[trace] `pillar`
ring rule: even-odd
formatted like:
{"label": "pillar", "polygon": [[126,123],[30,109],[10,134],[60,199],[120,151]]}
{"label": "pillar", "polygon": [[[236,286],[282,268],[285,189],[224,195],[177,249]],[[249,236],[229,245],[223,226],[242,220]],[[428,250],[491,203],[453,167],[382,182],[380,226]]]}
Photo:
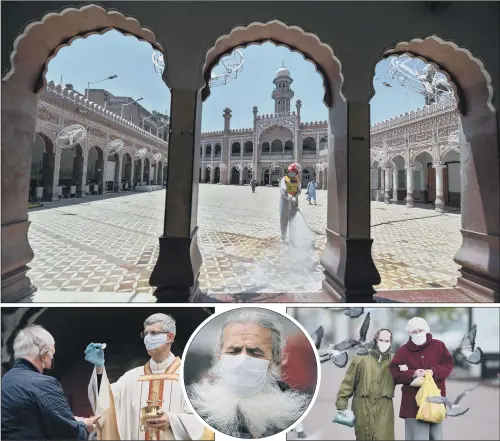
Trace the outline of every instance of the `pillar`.
{"label": "pillar", "polygon": [[[86,190],[87,176],[88,160],[89,152],[88,145],[88,141],[86,138],[85,143],[85,148],[82,150],[83,160],[81,178],[81,182],[80,197],[87,197],[86,193],[85,195]],[[77,189],[77,194],[78,192],[78,187]]]}
{"label": "pillar", "polygon": [[385,172],[383,168],[379,168],[380,178],[380,189],[378,193],[378,197],[377,199],[378,201],[382,201],[384,200],[385,186]]}
{"label": "pillar", "polygon": [[392,201],[393,203],[397,203],[398,199],[397,191],[398,189],[398,170],[399,169],[395,168],[392,170],[393,186],[393,197]]}
{"label": "pillar", "polygon": [[144,179],[144,172],[145,156],[141,159],[140,177],[140,185],[143,185]]}
{"label": "pillar", "polygon": [[329,187],[327,217],[327,242],[321,261],[324,271],[323,291],[338,301],[355,302],[373,302],[374,286],[379,284],[381,280],[372,258],[371,249],[373,241],[370,237],[370,173],[359,173],[359,170],[370,170],[370,107],[368,102],[343,102],[339,100],[329,111],[329,133],[336,137],[328,152],[328,165],[325,182]]}
{"label": "pillar", "polygon": [[171,91],[171,106],[168,167],[167,172],[167,188],[175,188],[177,191],[166,191],[165,214],[163,234],[160,238],[159,256],[150,278],[150,285],[157,287],[154,294],[160,302],[184,302],[197,299],[199,292],[198,278],[202,262],[202,258],[197,241],[198,228],[197,224],[199,161],[199,151],[201,128],[202,102],[199,86],[192,89],[180,89],[173,87]]}
{"label": "pillar", "polygon": [[432,167],[435,169],[436,188],[435,211],[439,213],[444,213],[445,211],[444,189],[443,174],[443,170],[447,165],[437,165]]}
{"label": "pillar", "polygon": [[406,168],[405,166],[407,178],[406,181],[406,193],[407,191],[406,200],[406,206],[412,208],[410,207],[414,207],[413,186],[413,173],[415,169],[415,167],[411,166],[407,166]]}
{"label": "pillar", "polygon": [[84,159],[83,155],[84,153],[82,148],[82,156],[79,156],[77,151],[75,148],[75,155],[73,163],[73,167],[72,180],[76,188],[76,197],[80,197],[82,193],[82,183],[83,173]]}
{"label": "pillar", "polygon": [[56,201],[58,200],[59,188],[59,182],[60,166],[61,160],[62,150],[60,147],[56,147],[54,158],[54,169],[52,187],[53,188],[52,193],[52,201]]}
{"label": "pillar", "polygon": [[[225,107],[223,115],[224,119],[224,134],[222,143],[221,148],[221,162],[227,166],[226,170],[220,169],[220,183],[226,185],[230,184],[230,176],[231,170],[229,166],[230,150],[231,149],[229,140],[230,130],[231,109],[229,107]],[[243,146],[241,146],[241,151],[243,151]]]}
{"label": "pillar", "polygon": [[132,191],[135,177],[135,162],[134,157],[135,156],[131,155],[131,168],[129,181],[129,191]]}
{"label": "pillar", "polygon": [[122,167],[122,162],[124,158],[122,155],[122,157],[118,156],[117,165],[116,165],[114,181],[114,192],[121,192],[121,187]]}
{"label": "pillar", "polygon": [[390,204],[391,202],[391,193],[390,195],[391,189],[391,170],[390,168],[386,168],[384,169],[385,177],[384,200],[385,204]]}
{"label": "pillar", "polygon": [[37,110],[37,96],[34,92],[32,87],[27,86],[24,79],[19,78],[20,73],[16,72],[7,82],[2,82],[1,105],[1,255],[1,302],[17,302],[24,299],[28,300],[31,294],[36,290],[26,273],[30,269],[27,265],[34,257],[33,251],[28,240],[28,231],[29,227],[27,201],[28,201],[33,141],[35,133],[35,125]]}

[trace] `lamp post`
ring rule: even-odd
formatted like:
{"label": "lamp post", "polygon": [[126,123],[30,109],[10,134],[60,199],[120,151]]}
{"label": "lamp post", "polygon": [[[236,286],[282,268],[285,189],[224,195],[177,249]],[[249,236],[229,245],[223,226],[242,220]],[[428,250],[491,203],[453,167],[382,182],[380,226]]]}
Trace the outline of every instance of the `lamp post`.
{"label": "lamp post", "polygon": [[123,118],[123,110],[124,106],[127,106],[135,103],[142,100],[144,98],[142,97],[136,100],[126,104],[122,104],[121,107],[121,118]]}
{"label": "lamp post", "polygon": [[115,75],[111,75],[113,76],[110,76],[101,80],[94,82],[88,82],[86,97],[88,101],[89,95],[90,85],[92,84],[96,84],[107,80],[111,80],[116,78],[119,76]]}
{"label": "lamp post", "polygon": [[150,119],[154,117],[154,115],[151,115],[142,119],[142,129],[146,130],[144,128],[144,124],[145,120],[146,120]]}
{"label": "lamp post", "polygon": [[169,125],[169,123],[167,123],[161,126],[156,128],[156,135],[158,138],[159,130],[160,129]]}

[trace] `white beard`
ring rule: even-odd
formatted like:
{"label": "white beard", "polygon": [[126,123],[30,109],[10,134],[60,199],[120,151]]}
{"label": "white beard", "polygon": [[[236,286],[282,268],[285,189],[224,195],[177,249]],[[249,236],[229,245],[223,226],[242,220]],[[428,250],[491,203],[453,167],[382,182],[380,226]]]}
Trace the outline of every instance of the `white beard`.
{"label": "white beard", "polygon": [[[189,387],[188,394],[192,405],[198,414],[211,426],[225,434],[230,435],[241,425],[247,428],[251,435],[255,438],[260,438],[265,434],[269,436],[285,430],[297,421],[305,411],[310,402],[310,397],[295,391],[288,391],[282,392],[277,383],[276,374],[270,373],[268,381],[256,395],[242,398],[235,394],[224,382],[220,377],[216,376],[215,381],[204,380]],[[218,372],[217,363],[210,373]]]}

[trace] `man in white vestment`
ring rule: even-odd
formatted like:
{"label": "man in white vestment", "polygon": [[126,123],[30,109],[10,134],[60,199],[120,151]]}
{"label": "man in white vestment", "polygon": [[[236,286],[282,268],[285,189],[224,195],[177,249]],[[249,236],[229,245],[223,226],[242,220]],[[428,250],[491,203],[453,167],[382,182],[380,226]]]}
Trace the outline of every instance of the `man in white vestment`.
{"label": "man in white vestment", "polygon": [[144,330],[141,334],[147,351],[151,358],[146,365],[135,368],[127,372],[114,383],[110,385],[104,365],[104,348],[102,343],[90,343],[85,352],[85,359],[95,365],[88,389],[89,398],[95,415],[102,415],[97,424],[97,435],[99,440],[195,440],[205,436],[204,427],[190,410],[183,395],[179,379],[181,359],[170,352],[176,333],[176,325],[173,318],[165,314],[158,313],[149,317],[144,323]]}

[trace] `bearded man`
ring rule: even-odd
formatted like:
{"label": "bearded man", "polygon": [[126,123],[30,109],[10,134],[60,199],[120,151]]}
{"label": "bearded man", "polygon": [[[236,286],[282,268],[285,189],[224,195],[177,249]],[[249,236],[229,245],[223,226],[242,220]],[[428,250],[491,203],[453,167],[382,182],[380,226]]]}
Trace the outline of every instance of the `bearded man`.
{"label": "bearded man", "polygon": [[95,365],[89,386],[89,399],[96,415],[102,415],[97,425],[98,440],[125,440],[129,439],[144,440],[167,440],[180,439],[185,440],[205,438],[204,427],[191,412],[184,398],[179,380],[181,359],[170,352],[176,333],[176,325],[173,318],[165,314],[157,313],[149,317],[144,323],[144,330],[141,334],[148,354],[151,358],[145,366],[140,366],[125,373],[116,383],[110,384],[104,366],[103,344],[90,343],[85,352],[86,360]]}
{"label": "bearded man", "polygon": [[207,424],[227,435],[239,438],[254,439],[271,436],[287,429],[297,421],[306,409],[311,398],[294,390],[283,381],[282,368],[285,361],[284,352],[286,337],[275,313],[251,308],[243,308],[235,312],[231,313],[221,329],[209,378],[189,386],[187,390],[192,406]]}
{"label": "bearded man", "polygon": [[355,418],[354,427],[357,440],[394,440],[394,413],[393,402],[395,387],[394,381],[388,368],[393,356],[390,352],[392,341],[392,332],[387,329],[380,329],[375,335],[374,339],[376,344],[368,355],[354,357],[341,384],[337,395],[336,406],[339,412],[344,412],[348,406],[348,400],[353,396],[352,408]]}
{"label": "bearded man", "polygon": [[443,440],[442,423],[429,423],[416,419],[418,408],[415,397],[424,380],[424,376],[427,371],[431,373],[437,386],[441,391],[441,396],[446,397],[446,386],[445,381],[453,370],[453,358],[443,342],[432,337],[428,323],[423,318],[415,317],[408,322],[406,327],[409,337],[409,341],[398,349],[389,367],[396,384],[402,384],[402,399],[399,417],[405,419],[405,440]]}

